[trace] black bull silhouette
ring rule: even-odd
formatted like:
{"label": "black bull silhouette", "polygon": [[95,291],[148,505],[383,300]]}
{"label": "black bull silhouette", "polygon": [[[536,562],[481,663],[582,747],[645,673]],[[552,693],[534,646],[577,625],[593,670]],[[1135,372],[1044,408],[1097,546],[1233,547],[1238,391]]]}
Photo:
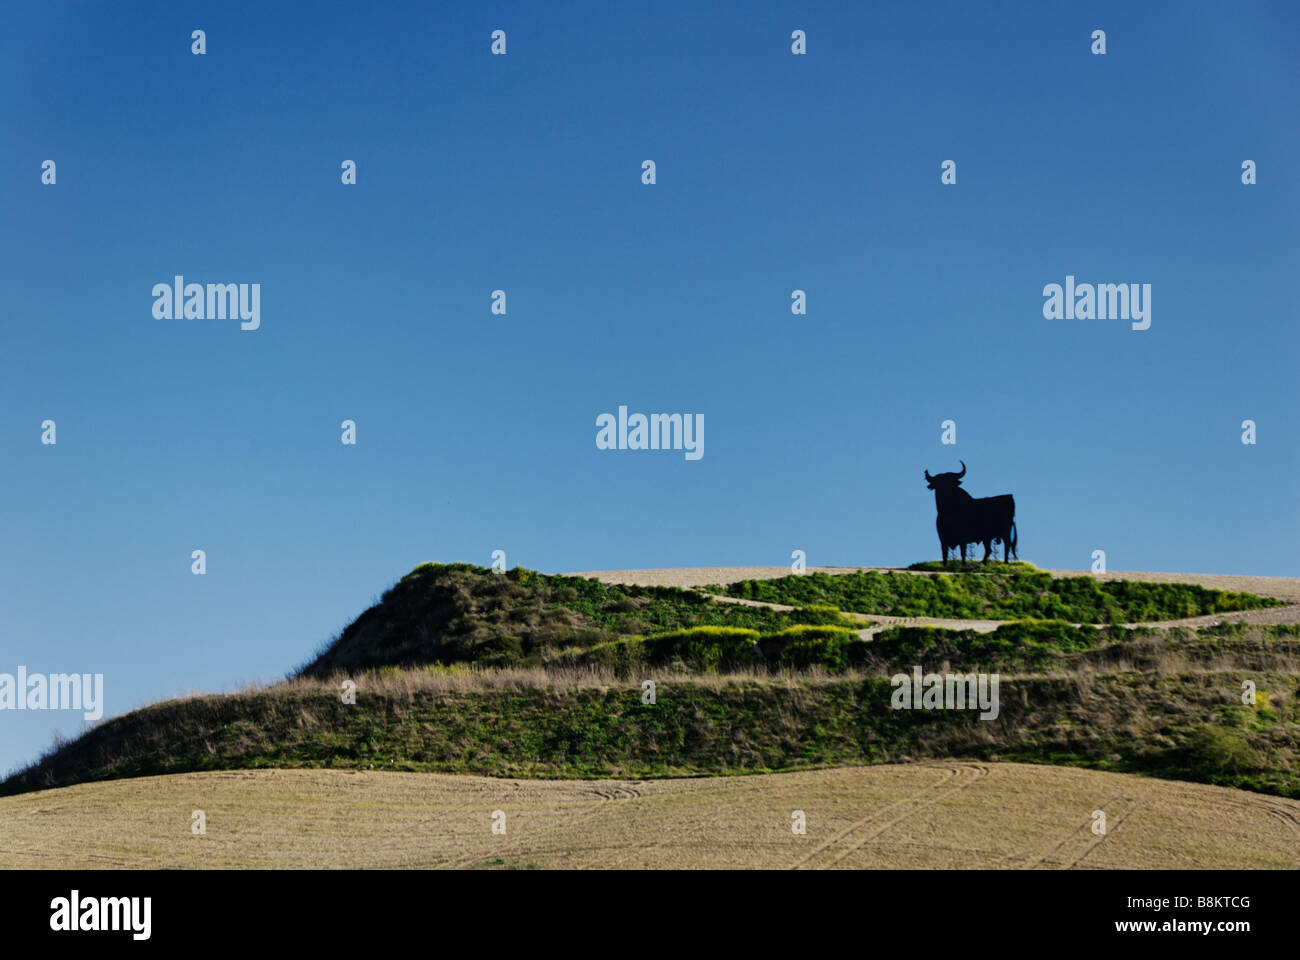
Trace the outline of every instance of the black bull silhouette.
{"label": "black bull silhouette", "polygon": [[934,476],[925,471],[928,488],[934,490],[937,513],[936,527],[941,544],[943,560],[947,561],[950,548],[960,547],[961,559],[966,561],[967,544],[982,543],[985,551],[983,560],[988,560],[992,552],[992,544],[1000,541],[1004,546],[1004,561],[1017,556],[1017,537],[1014,519],[1015,506],[1013,498],[1010,494],[984,498],[975,498],[959,486],[966,471],[966,466],[963,460],[961,473],[945,473]]}

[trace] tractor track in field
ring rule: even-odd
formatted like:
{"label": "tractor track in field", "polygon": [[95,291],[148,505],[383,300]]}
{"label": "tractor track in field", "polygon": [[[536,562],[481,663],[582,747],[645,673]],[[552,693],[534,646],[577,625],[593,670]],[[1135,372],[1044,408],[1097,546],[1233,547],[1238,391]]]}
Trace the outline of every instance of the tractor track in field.
{"label": "tractor track in field", "polygon": [[[599,802],[581,808],[572,815],[572,822],[588,821],[602,815],[611,807],[644,798],[644,781],[598,781],[581,785],[585,788],[584,797],[594,796]],[[510,834],[511,809],[505,804],[507,822],[506,849],[495,851],[497,858],[504,859],[506,854],[519,854],[525,839]],[[465,855],[449,860],[443,865],[454,868],[464,868],[474,866],[484,861],[481,852]]]}
{"label": "tractor track in field", "polygon": [[[824,870],[835,866],[892,827],[904,821],[918,812],[966,790],[989,775],[990,769],[982,764],[962,763],[943,764],[950,775],[912,796],[890,804],[882,810],[863,818],[822,844],[794,865],[791,869],[804,869],[814,866]],[[903,813],[880,823],[881,818],[889,815],[897,808],[903,808]],[[836,850],[837,845],[847,838],[852,839],[848,846]],[[821,857],[833,854],[832,858],[824,862],[814,863]],[[960,778],[964,781],[950,788],[951,781]],[[972,775],[967,778],[962,775],[969,771]],[[869,828],[866,833],[858,834],[864,828]]]}

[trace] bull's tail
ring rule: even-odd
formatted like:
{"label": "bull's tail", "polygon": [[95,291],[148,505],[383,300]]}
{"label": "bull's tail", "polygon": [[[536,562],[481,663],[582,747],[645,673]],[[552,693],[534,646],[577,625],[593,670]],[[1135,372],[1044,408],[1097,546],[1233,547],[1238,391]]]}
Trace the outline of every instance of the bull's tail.
{"label": "bull's tail", "polygon": [[1017,534],[1015,522],[1013,518],[1011,525],[1010,532],[1010,538],[1009,543],[1003,546],[1009,548],[1010,555],[1018,560],[1017,543]]}

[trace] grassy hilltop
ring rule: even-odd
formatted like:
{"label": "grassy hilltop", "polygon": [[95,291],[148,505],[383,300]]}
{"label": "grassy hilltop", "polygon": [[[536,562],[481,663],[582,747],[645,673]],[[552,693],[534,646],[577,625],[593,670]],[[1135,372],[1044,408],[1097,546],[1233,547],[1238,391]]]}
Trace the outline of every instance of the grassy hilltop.
{"label": "grassy hilltop", "polygon": [[[107,721],[0,783],[0,793],[151,774],[244,768],[312,767],[484,773],[498,776],[572,778],[731,774],[942,757],[1016,760],[1075,765],[1208,782],[1300,798],[1300,626],[1221,624],[1193,629],[1120,625],[1276,606],[1277,600],[1180,584],[1101,581],[1091,577],[1054,578],[1025,564],[941,574],[898,572],[789,577],[714,588],[744,599],[791,605],[790,610],[713,599],[704,591],[614,585],[517,569],[501,574],[467,564],[425,564],[411,572],[284,683],[253,692],[165,701]],[[928,672],[999,672],[1001,715],[983,722],[970,711],[891,711],[889,677],[918,665]],[[864,634],[874,615],[1007,620],[994,632],[899,625]],[[1256,703],[1241,703],[1242,680],[1256,684]],[[344,680],[355,683],[355,704],[342,702]],[[655,681],[654,703],[642,702],[645,680]]]}
{"label": "grassy hilltop", "polygon": [[[1055,578],[1027,563],[1019,562],[980,569],[978,564],[966,564],[959,573],[925,577],[902,572],[811,573],[764,580],[746,580],[716,589],[731,597],[787,604],[828,603],[851,609],[891,615],[1009,620],[1027,618],[1052,619],[1091,624],[1117,624],[1178,619],[1280,605],[1275,599],[1204,588],[1186,583],[1155,583],[1099,579],[1089,576]],[[944,570],[940,562],[914,565],[913,570]]]}

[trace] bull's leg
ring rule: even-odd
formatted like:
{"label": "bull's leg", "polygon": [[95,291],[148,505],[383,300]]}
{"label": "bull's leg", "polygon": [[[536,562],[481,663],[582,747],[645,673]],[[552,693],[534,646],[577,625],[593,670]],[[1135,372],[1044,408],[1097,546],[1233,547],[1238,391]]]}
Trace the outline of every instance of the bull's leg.
{"label": "bull's leg", "polygon": [[967,561],[967,545],[964,541],[960,546],[960,550],[961,558],[963,564]]}
{"label": "bull's leg", "polygon": [[984,555],[981,562],[987,562],[992,552],[991,540],[983,540],[984,551]]}

